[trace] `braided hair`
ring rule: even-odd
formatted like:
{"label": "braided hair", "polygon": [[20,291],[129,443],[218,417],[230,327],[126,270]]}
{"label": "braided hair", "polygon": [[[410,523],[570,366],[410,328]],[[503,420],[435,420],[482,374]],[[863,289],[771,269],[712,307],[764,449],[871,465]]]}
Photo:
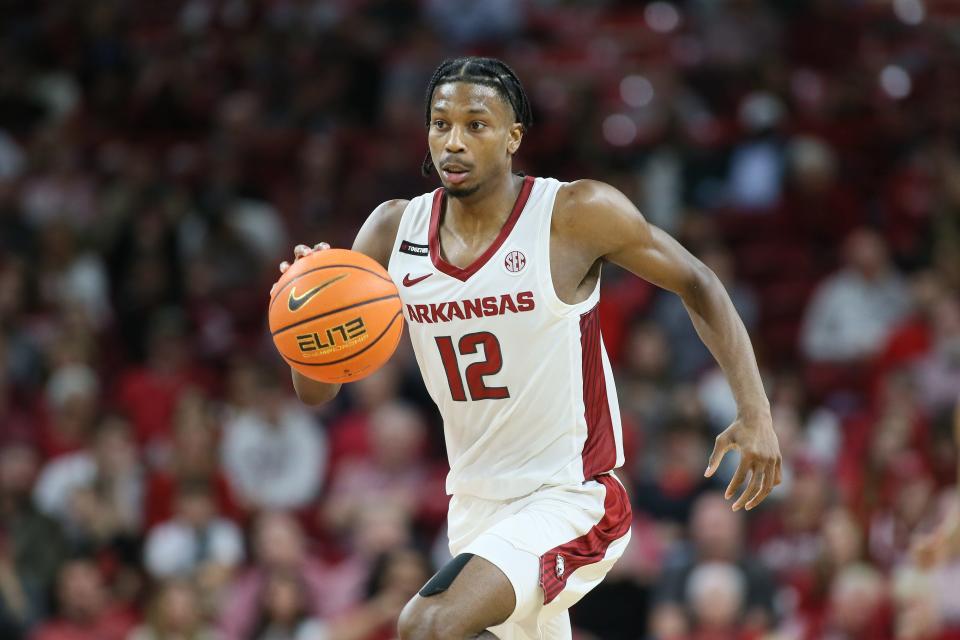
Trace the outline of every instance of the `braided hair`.
{"label": "braided hair", "polygon": [[[425,100],[425,125],[429,127],[433,94],[437,86],[454,82],[462,82],[487,86],[493,88],[503,100],[510,105],[514,113],[515,121],[520,123],[525,133],[532,124],[532,113],[529,101],[520,81],[514,71],[505,63],[498,59],[485,57],[461,57],[446,60],[436,69],[428,85]],[[421,170],[424,176],[428,176],[433,167],[431,156],[428,152],[423,162]]]}

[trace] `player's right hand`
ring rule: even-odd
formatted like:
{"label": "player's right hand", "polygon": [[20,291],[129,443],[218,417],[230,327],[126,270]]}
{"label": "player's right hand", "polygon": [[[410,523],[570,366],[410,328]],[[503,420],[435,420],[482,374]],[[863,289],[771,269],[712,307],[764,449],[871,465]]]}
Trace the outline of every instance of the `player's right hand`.
{"label": "player's right hand", "polygon": [[[301,244],[297,245],[294,249],[294,262],[316,251],[326,250],[332,248],[327,242],[320,242],[311,247]],[[287,261],[282,261],[279,266],[280,273],[283,274],[290,268],[291,263]],[[277,287],[278,283],[274,283],[270,291],[270,296],[272,297]]]}

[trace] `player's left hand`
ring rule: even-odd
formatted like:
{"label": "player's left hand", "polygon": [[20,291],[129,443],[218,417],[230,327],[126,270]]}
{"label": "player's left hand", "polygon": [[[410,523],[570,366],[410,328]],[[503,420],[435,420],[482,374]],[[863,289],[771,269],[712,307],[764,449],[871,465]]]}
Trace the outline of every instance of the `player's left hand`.
{"label": "player's left hand", "polygon": [[781,482],[781,467],[782,461],[778,441],[769,416],[750,420],[739,418],[718,436],[705,473],[705,477],[712,477],[727,452],[734,449],[740,451],[740,462],[725,492],[725,498],[729,499],[734,495],[750,474],[749,484],[732,506],[734,512],[745,506],[747,510],[754,508]]}
{"label": "player's left hand", "polygon": [[[332,248],[327,242],[316,243],[313,247],[301,244],[297,245],[294,249],[294,262],[309,255],[314,252]],[[280,273],[283,274],[290,268],[291,263],[287,261],[282,261],[279,266]],[[280,283],[276,282],[272,286],[270,292],[270,297],[272,297]]]}

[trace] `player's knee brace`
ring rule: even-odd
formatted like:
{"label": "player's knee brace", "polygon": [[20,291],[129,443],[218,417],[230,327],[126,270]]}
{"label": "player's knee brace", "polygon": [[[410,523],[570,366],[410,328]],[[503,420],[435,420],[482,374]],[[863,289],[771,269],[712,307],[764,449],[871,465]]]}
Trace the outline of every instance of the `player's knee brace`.
{"label": "player's knee brace", "polygon": [[420,596],[425,598],[439,594],[447,590],[474,554],[464,553],[455,557],[440,569],[422,588],[419,592]]}

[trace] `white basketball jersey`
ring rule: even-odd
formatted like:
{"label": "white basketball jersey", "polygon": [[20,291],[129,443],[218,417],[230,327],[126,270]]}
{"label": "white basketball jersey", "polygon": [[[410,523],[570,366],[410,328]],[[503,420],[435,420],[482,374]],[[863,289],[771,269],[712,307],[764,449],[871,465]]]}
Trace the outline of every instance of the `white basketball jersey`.
{"label": "white basketball jersey", "polygon": [[389,272],[399,290],[414,350],[427,388],[442,414],[450,468],[446,492],[502,501],[526,495],[543,486],[578,483],[623,465],[621,422],[611,368],[600,335],[598,311],[599,283],[586,301],[572,306],[561,301],[553,289],[549,258],[551,220],[556,193],[562,185],[558,180],[527,177],[512,213],[492,245],[467,269],[450,265],[441,256],[438,232],[446,201],[443,188],[412,199],[404,211],[389,263]]}

